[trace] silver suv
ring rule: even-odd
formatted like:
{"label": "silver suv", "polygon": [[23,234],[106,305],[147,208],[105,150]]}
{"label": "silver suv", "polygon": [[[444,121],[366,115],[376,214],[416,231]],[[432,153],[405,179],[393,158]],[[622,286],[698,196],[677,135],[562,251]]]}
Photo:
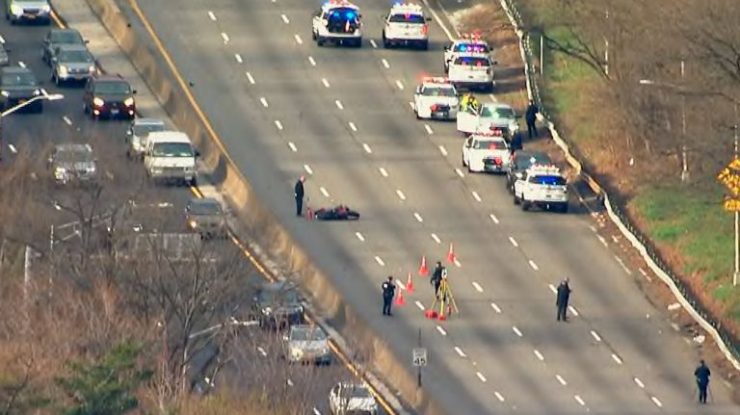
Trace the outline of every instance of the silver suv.
{"label": "silver suv", "polygon": [[96,74],[97,70],[94,57],[85,46],[77,45],[60,45],[55,50],[51,60],[52,69],[51,70],[51,79],[59,86],[62,82],[71,81],[85,81]]}
{"label": "silver suv", "polygon": [[134,159],[143,160],[144,152],[147,144],[147,140],[150,133],[166,131],[167,127],[163,120],[152,118],[136,118],[129,127],[126,134],[127,156],[130,159]]}
{"label": "silver suv", "polygon": [[61,144],[54,147],[47,161],[49,170],[54,181],[59,184],[66,184],[72,182],[89,182],[94,181],[97,177],[97,162],[94,155],[92,147],[88,144]]}

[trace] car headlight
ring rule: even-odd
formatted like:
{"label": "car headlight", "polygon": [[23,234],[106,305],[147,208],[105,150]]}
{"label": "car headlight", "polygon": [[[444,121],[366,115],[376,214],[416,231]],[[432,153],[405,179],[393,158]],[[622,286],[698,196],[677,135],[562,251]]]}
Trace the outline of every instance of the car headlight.
{"label": "car headlight", "polygon": [[263,313],[267,315],[272,314],[272,310],[271,307],[267,306],[269,307],[264,307],[262,310]]}
{"label": "car headlight", "polygon": [[96,171],[97,170],[95,165],[92,165],[87,169],[89,173],[95,173]]}
{"label": "car headlight", "polygon": [[152,174],[158,175],[163,173],[163,169],[159,168],[152,168],[151,171]]}
{"label": "car headlight", "polygon": [[48,13],[51,11],[51,8],[49,4],[45,4],[41,9],[43,12]]}
{"label": "car headlight", "polygon": [[133,97],[129,97],[124,101],[124,105],[129,107],[133,105],[134,103],[134,99]]}
{"label": "car headlight", "polygon": [[21,15],[23,12],[23,8],[20,6],[16,4],[11,4],[10,9],[11,14],[17,15]]}
{"label": "car headlight", "polygon": [[190,220],[189,222],[189,226],[194,229],[195,228],[199,227],[198,226],[197,222],[194,220]]}
{"label": "car headlight", "polygon": [[65,168],[57,167],[54,172],[55,177],[59,179],[66,177],[67,172]]}
{"label": "car headlight", "polygon": [[4,97],[9,97],[9,95],[8,91],[4,90],[2,90],[1,92],[0,90],[0,94]]}
{"label": "car headlight", "polygon": [[60,65],[58,71],[60,76],[64,76],[68,75],[68,69],[66,66],[62,65]]}
{"label": "car headlight", "polygon": [[519,129],[519,124],[515,122],[512,122],[509,127],[511,131],[518,131]]}
{"label": "car headlight", "polygon": [[295,358],[301,358],[304,354],[303,350],[298,348],[292,348],[291,351],[291,355]]}
{"label": "car headlight", "polygon": [[36,96],[41,95],[41,91],[40,89],[36,89],[33,91],[33,95]]}
{"label": "car headlight", "polygon": [[88,71],[89,73],[94,74],[96,73],[96,69],[95,65],[91,65],[90,67],[89,65]]}
{"label": "car headlight", "polygon": [[98,107],[100,107],[104,105],[105,103],[106,102],[102,99],[98,97],[94,97],[93,100],[93,104]]}

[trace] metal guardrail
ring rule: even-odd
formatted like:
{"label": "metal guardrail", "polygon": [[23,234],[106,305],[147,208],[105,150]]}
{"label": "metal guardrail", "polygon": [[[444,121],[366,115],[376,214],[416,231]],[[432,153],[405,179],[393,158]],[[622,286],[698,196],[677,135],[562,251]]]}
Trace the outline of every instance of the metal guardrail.
{"label": "metal guardrail", "polygon": [[545,122],[555,142],[565,153],[567,161],[588,184],[594,192],[602,196],[609,217],[625,237],[639,252],[650,268],[669,288],[679,302],[699,325],[712,336],[726,358],[740,372],[740,344],[734,337],[698,300],[691,288],[674,273],[661,257],[655,246],[631,221],[619,203],[612,202],[605,188],[585,171],[583,163],[573,153],[574,151],[569,143],[561,137],[543,104],[539,85],[537,81],[530,36],[525,29],[524,22],[515,0],[498,0],[520,39],[520,50],[524,67],[528,97],[537,103],[540,109],[540,120]]}

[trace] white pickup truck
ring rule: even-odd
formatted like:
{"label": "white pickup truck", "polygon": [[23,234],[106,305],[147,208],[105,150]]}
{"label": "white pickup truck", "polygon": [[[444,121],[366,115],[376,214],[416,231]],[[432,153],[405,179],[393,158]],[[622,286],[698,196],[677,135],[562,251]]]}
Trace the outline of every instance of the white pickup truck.
{"label": "white pickup truck", "polygon": [[460,108],[457,115],[457,130],[466,135],[472,134],[481,131],[486,131],[494,129],[500,130],[504,133],[504,137],[508,140],[519,130],[518,119],[519,117],[511,106],[499,103],[486,103],[481,105],[478,111],[474,112],[467,108]]}

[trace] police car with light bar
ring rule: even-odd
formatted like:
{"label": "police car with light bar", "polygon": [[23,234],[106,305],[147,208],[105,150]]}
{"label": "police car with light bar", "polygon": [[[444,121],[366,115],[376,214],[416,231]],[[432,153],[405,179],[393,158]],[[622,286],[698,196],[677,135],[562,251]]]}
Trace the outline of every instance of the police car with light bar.
{"label": "police car with light bar", "polygon": [[448,78],[457,88],[478,89],[487,92],[492,92],[493,88],[493,80],[494,76],[493,67],[495,63],[488,54],[480,53],[459,53],[449,62]]}
{"label": "police car with light bar", "polygon": [[568,209],[567,179],[561,174],[560,169],[552,165],[533,165],[525,171],[521,178],[517,179],[514,184],[514,204],[521,204],[523,210],[527,211],[532,207],[537,207],[556,210],[565,213]]}
{"label": "police car with light bar", "polygon": [[444,49],[444,69],[446,74],[449,67],[449,63],[460,54],[467,53],[473,53],[490,54],[491,50],[487,42],[470,36],[455,41]]}
{"label": "police car with light bar", "polygon": [[324,3],[321,7],[314,15],[312,21],[312,37],[320,47],[329,42],[333,42],[339,45],[346,45],[360,48],[362,44],[361,15],[359,7],[345,0],[331,0]]}
{"label": "police car with light bar", "polygon": [[510,151],[507,143],[500,131],[480,133],[474,134],[467,138],[464,143],[462,149],[462,164],[467,167],[469,172],[481,172],[504,173],[507,171],[510,159]]}
{"label": "police car with light bar", "polygon": [[385,25],[382,35],[384,48],[389,48],[395,46],[415,46],[424,50],[428,49],[428,23],[430,19],[424,15],[421,5],[406,3],[396,3],[391,9],[385,20]]}
{"label": "police car with light bar", "polygon": [[458,114],[459,100],[456,88],[446,78],[438,77],[432,77],[428,78],[424,78],[421,84],[417,86],[414,96],[414,108],[417,118],[422,119],[433,119],[452,120],[456,119]]}

